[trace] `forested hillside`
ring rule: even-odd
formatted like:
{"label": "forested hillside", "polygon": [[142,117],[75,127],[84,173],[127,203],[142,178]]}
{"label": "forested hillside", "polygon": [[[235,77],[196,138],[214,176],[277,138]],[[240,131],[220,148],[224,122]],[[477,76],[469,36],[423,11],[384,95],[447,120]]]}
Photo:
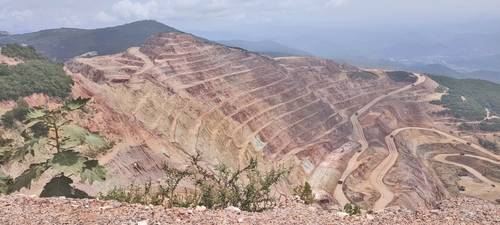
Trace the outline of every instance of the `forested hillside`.
{"label": "forested hillside", "polygon": [[6,65],[0,65],[0,101],[5,100],[15,100],[21,97],[28,96],[35,93],[42,93],[50,96],[65,97],[70,93],[73,82],[71,78],[64,73],[63,65],[52,62],[38,54],[32,47],[25,47],[14,44],[9,44],[1,48],[1,53],[6,56],[19,59],[23,61],[23,63],[8,66]]}

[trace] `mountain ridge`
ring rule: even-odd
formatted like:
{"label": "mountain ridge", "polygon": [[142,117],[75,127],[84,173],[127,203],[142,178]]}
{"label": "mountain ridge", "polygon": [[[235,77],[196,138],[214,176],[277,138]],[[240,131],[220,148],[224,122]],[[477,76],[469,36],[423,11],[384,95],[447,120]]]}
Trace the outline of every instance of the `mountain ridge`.
{"label": "mountain ridge", "polygon": [[97,51],[99,55],[114,54],[123,51],[132,46],[136,46],[141,44],[150,36],[156,33],[169,32],[181,32],[176,29],[153,20],[143,20],[117,26],[94,29],[62,28],[43,30],[31,33],[8,35],[10,36],[0,37],[0,44],[14,43],[30,45],[34,47],[42,54],[51,59],[62,62],[77,56],[88,52]]}

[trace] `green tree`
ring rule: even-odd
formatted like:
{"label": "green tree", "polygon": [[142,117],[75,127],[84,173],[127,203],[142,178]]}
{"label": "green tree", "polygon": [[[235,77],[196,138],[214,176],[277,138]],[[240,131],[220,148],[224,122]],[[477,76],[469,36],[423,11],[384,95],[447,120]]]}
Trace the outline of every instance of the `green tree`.
{"label": "green tree", "polygon": [[301,200],[304,201],[305,204],[312,204],[314,201],[314,194],[313,194],[311,185],[307,182],[306,181],[304,185],[297,186],[299,187],[294,188],[294,194],[300,197]]}
{"label": "green tree", "polygon": [[353,215],[357,215],[361,214],[361,209],[356,205],[349,203],[347,203],[344,207],[344,212],[345,212],[351,216]]}
{"label": "green tree", "polygon": [[[39,154],[44,160],[31,164],[29,168],[20,175],[14,178],[8,190],[8,193],[18,191],[25,187],[30,189],[32,181],[38,178],[49,169],[55,170],[60,174],[69,178],[75,176],[79,176],[83,182],[92,183],[96,181],[104,181],[106,173],[104,167],[98,164],[97,160],[92,159],[84,155],[78,151],[84,148],[103,149],[108,149],[110,146],[106,140],[97,134],[94,134],[83,128],[67,118],[70,112],[81,110],[87,103],[89,99],[79,99],[67,101],[64,105],[56,109],[40,108],[31,109],[26,116],[26,120],[23,122],[24,128],[22,132],[22,136],[24,140],[23,144],[18,147],[5,150],[3,155],[8,156],[3,161],[11,161],[16,160],[20,162],[24,162],[27,155],[35,156]],[[48,130],[42,136],[38,130],[40,126],[44,127]],[[43,157],[47,155],[51,157]]]}

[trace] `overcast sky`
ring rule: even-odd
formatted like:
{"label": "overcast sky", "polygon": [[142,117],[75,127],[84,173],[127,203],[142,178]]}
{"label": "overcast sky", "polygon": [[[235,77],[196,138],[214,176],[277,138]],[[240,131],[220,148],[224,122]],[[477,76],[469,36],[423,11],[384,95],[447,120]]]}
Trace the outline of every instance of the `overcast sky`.
{"label": "overcast sky", "polygon": [[[14,33],[26,32],[49,28],[70,27],[93,28],[120,24],[141,19],[154,19],[182,30],[189,31],[223,31],[228,33],[245,31],[245,27],[252,28],[258,27],[263,30],[272,30],[278,26],[298,27],[305,26],[323,27],[328,26],[350,26],[365,27],[385,25],[389,26],[407,24],[445,23],[456,22],[490,20],[496,20],[500,18],[500,0],[0,0],[0,30],[4,30]],[[256,31],[251,29],[246,32]]]}

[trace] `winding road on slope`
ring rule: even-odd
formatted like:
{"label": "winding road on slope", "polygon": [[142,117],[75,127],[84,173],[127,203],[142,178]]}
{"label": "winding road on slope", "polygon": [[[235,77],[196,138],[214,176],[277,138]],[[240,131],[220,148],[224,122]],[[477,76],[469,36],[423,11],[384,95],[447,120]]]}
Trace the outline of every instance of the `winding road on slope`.
{"label": "winding road on slope", "polygon": [[[426,80],[425,76],[417,74],[415,74],[418,78],[416,82],[382,96],[377,97],[352,115],[350,119],[353,126],[353,137],[358,140],[361,145],[361,149],[353,155],[353,156],[349,161],[346,168],[341,176],[340,181],[344,182],[347,177],[354,171],[358,168],[361,163],[358,159],[364,152],[368,147],[368,143],[364,134],[363,129],[359,121],[359,116],[366,112],[369,109],[382,100],[389,96],[394,95],[399,93],[410,89],[422,83]],[[350,202],[347,198],[343,190],[343,184],[337,184],[334,192],[334,196],[337,201],[341,207]]]}
{"label": "winding road on slope", "polygon": [[[383,181],[383,179],[396,162],[399,155],[394,139],[400,132],[407,130],[421,130],[434,132],[463,144],[469,145],[475,149],[497,160],[500,160],[500,156],[493,153],[485,149],[480,146],[449,134],[432,128],[412,127],[407,127],[394,130],[391,134],[385,137],[385,141],[389,151],[389,155],[372,171],[369,178],[370,182],[377,190],[381,195],[379,199],[375,203],[373,207],[373,211],[379,211],[384,209],[394,198],[394,194]],[[485,177],[480,173],[472,168],[462,164],[445,160],[449,156],[460,156],[460,154],[439,154],[434,157],[434,160],[444,163],[461,167],[467,170],[485,183],[498,186],[499,184],[491,181]],[[500,162],[479,156],[471,155],[465,155],[467,156],[494,163],[499,164]]]}
{"label": "winding road on slope", "polygon": [[[447,164],[453,165],[458,167],[462,167],[475,176],[480,180],[485,183],[495,187],[500,187],[500,183],[492,181],[491,180],[487,178],[479,172],[471,167],[455,162],[447,160],[446,158],[450,156],[462,156],[459,154],[439,154],[441,155],[437,155],[432,158],[436,161],[441,162]],[[490,162],[495,164],[500,165],[500,161],[495,161],[490,159],[478,156],[472,155],[466,155],[464,156],[476,158],[481,160]]]}

